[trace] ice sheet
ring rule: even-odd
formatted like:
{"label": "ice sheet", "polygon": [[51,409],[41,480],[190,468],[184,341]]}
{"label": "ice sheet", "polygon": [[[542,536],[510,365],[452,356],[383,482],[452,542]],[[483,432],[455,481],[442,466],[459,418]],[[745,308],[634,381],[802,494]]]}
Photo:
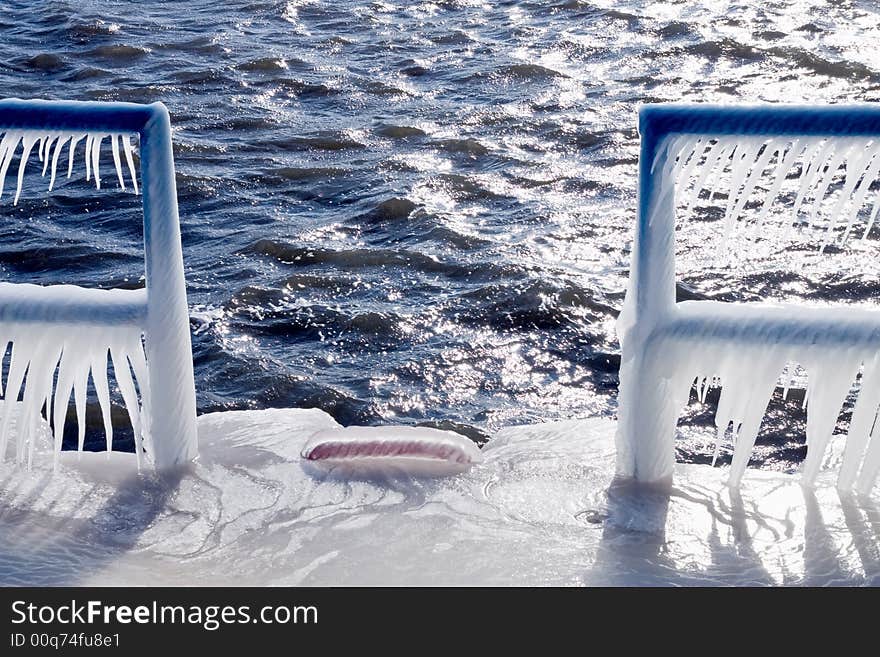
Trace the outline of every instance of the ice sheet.
{"label": "ice sheet", "polygon": [[482,450],[484,461],[465,474],[443,479],[394,478],[354,479],[309,474],[298,456],[313,433],[339,426],[318,410],[270,410],[210,414],[199,417],[200,458],[191,468],[173,475],[138,474],[132,454],[113,454],[109,465],[100,454],[80,461],[65,452],[61,470],[54,476],[39,458],[32,473],[4,465],[0,469],[0,584],[215,584],[246,585],[439,584],[487,585],[880,584],[880,499],[837,494],[833,469],[820,471],[815,490],[803,489],[792,475],[756,471],[737,492],[723,486],[725,469],[678,464],[674,489],[633,489],[614,482],[614,422],[602,418],[502,429]]}

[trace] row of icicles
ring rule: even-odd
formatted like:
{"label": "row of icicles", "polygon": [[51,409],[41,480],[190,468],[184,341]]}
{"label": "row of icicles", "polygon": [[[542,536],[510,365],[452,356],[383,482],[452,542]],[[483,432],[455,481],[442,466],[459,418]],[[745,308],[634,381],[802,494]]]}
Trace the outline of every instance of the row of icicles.
{"label": "row of icicles", "polygon": [[[0,341],[1,357],[11,345],[11,354],[5,384],[0,379],[0,394],[4,394],[0,424],[0,461],[5,460],[13,417],[16,418],[15,457],[18,463],[31,466],[42,408],[54,431],[54,453],[57,466],[68,408],[72,394],[78,426],[78,448],[82,452],[85,435],[85,413],[88,385],[91,378],[103,419],[107,451],[112,451],[113,432],[108,374],[108,354],[112,362],[117,384],[134,430],[135,450],[139,468],[143,450],[150,451],[145,409],[141,410],[137,389],[146,394],[146,366],[140,331],[115,330],[89,334],[89,338],[77,339],[75,333],[58,326],[31,326],[25,331],[14,327],[2,327],[18,335]],[[122,162],[125,158],[133,192],[139,194],[132,144],[128,134],[94,133],[35,130],[6,130],[0,140],[0,198],[3,193],[7,174],[21,145],[17,174],[17,184],[13,202],[17,204],[21,194],[25,169],[35,154],[42,164],[42,175],[50,174],[48,191],[55,187],[59,162],[66,162],[68,179],[72,175],[79,144],[84,141],[85,177],[101,189],[100,156],[102,144],[109,139],[118,184],[124,191],[127,187]],[[144,393],[142,400],[146,408],[147,400]]]}
{"label": "row of icicles", "polygon": [[[853,350],[828,349],[805,358],[808,381],[801,407],[807,411],[806,432],[807,454],[802,467],[803,483],[813,486],[822,467],[842,409],[856,382],[856,391],[839,463],[837,487],[845,491],[855,486],[860,493],[869,493],[880,471],[880,427],[877,422],[880,405],[880,354],[866,357]],[[686,386],[685,401],[692,386],[696,388],[697,399],[704,404],[709,387],[721,388],[715,416],[716,434],[712,465],[716,462],[729,429],[734,451],[728,482],[738,486],[745,471],[770,400],[778,386],[781,368],[783,381],[782,400],[787,399],[794,373],[798,368],[792,351],[783,346],[761,346],[739,350],[746,353],[730,354],[717,361],[716,374],[698,374],[695,381],[689,374],[682,374],[681,380]]]}
{"label": "row of icicles", "polygon": [[[812,137],[774,137],[669,135],[658,150],[654,165],[663,160],[672,164],[670,175],[679,194],[678,205],[684,207],[684,216],[688,216],[705,189],[710,203],[729,180],[728,194],[723,221],[724,239],[729,238],[747,203],[757,188],[763,200],[752,228],[754,236],[758,236],[763,225],[787,180],[798,179],[791,218],[787,224],[785,240],[794,224],[807,227],[817,227],[821,206],[835,183],[843,186],[827,217],[821,251],[831,242],[836,228],[843,227],[841,243],[846,243],[866,202],[871,199],[873,203],[861,237],[868,235],[880,211],[880,194],[876,193],[869,197],[870,188],[880,172],[880,140],[863,137],[830,138]],[[799,217],[803,208],[807,217]]]}
{"label": "row of icicles", "polygon": [[67,145],[67,179],[72,175],[77,147],[81,141],[85,140],[85,154],[86,181],[93,179],[97,189],[101,188],[100,163],[100,151],[103,140],[109,137],[113,161],[119,185],[125,191],[126,185],[122,164],[122,157],[124,157],[128,168],[134,193],[138,195],[138,187],[132,147],[128,134],[94,133],[77,133],[35,130],[7,130],[0,141],[0,198],[4,189],[6,176],[19,145],[22,145],[17,174],[17,185],[14,200],[14,206],[18,201],[21,193],[25,168],[35,146],[39,160],[42,164],[42,176],[50,171],[49,192],[54,188],[58,165],[63,149]]}
{"label": "row of icicles", "polygon": [[[149,443],[149,429],[145,424],[148,402],[146,383],[148,374],[140,331],[115,329],[95,332],[80,337],[59,326],[29,327],[28,338],[0,339],[0,359],[8,347],[12,347],[5,384],[0,377],[0,393],[4,393],[0,423],[0,462],[5,461],[12,418],[16,416],[15,455],[17,463],[31,469],[41,412],[45,408],[46,423],[51,421],[54,437],[54,461],[57,468],[71,394],[73,398],[78,428],[78,450],[83,451],[86,426],[86,406],[89,378],[94,388],[103,420],[107,452],[112,451],[113,433],[108,365],[112,363],[115,379],[133,428],[137,463],[140,469],[142,452],[152,453]],[[142,410],[139,402],[138,387],[141,392]],[[21,392],[22,402],[17,401]]]}

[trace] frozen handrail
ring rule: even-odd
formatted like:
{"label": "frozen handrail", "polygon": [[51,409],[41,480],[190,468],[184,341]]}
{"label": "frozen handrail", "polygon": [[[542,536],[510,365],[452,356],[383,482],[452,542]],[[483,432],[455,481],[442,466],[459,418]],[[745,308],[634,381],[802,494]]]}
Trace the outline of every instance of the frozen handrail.
{"label": "frozen handrail", "polygon": [[0,432],[0,461],[6,457],[10,420],[23,380],[25,384],[21,413],[17,422],[17,460],[31,462],[36,421],[44,405],[53,420],[56,454],[60,449],[65,415],[73,391],[78,415],[80,450],[84,434],[86,388],[90,372],[103,413],[108,450],[112,442],[107,374],[109,353],[119,387],[132,421],[138,463],[143,449],[162,470],[190,461],[197,456],[195,391],[169,115],[162,103],[146,105],[118,102],[85,102],[7,99],[0,102],[0,188],[20,143],[17,201],[28,157],[41,160],[43,175],[51,165],[51,190],[63,148],[67,151],[60,164],[71,175],[77,144],[84,141],[86,172],[100,188],[99,158],[102,141],[108,137],[120,187],[125,188],[122,161],[126,162],[135,194],[138,190],[129,134],[139,135],[144,225],[145,290],[100,290],[63,286],[0,283],[0,349],[12,344]]}
{"label": "frozen handrail", "polygon": [[780,374],[790,360],[804,365],[809,375],[807,438],[808,453],[803,469],[804,482],[810,485],[817,475],[841,407],[857,375],[862,370],[860,393],[854,410],[837,485],[869,492],[880,470],[880,428],[873,434],[880,401],[880,311],[698,301],[675,302],[675,223],[677,183],[685,187],[696,169],[702,168],[690,193],[692,205],[715,168],[715,179],[730,166],[730,188],[724,222],[726,236],[768,167],[776,178],[768,189],[758,222],[759,226],[785,179],[795,173],[801,181],[795,204],[795,216],[811,191],[814,199],[809,224],[814,225],[833,179],[845,166],[846,179],[826,223],[822,249],[840,228],[846,241],[866,200],[875,200],[864,235],[876,221],[880,200],[870,188],[880,172],[880,107],[867,105],[817,107],[764,105],[751,107],[671,104],[644,106],[640,112],[639,208],[628,290],[618,326],[622,349],[617,445],[619,474],[645,481],[669,481],[673,475],[675,423],[695,381],[702,397],[711,380],[723,385],[716,418],[719,444],[729,426],[736,441],[729,483],[738,486],[747,465],[766,407]]}

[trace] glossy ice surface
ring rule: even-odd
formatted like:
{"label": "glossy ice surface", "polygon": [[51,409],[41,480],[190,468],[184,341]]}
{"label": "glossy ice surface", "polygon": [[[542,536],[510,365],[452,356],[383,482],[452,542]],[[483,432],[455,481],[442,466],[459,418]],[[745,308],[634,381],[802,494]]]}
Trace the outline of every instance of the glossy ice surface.
{"label": "glossy ice surface", "polygon": [[672,494],[614,486],[614,423],[600,418],[502,429],[483,450],[484,460],[465,474],[439,479],[398,477],[353,479],[308,473],[302,466],[300,451],[315,431],[339,428],[328,415],[316,410],[272,410],[209,414],[199,418],[201,457],[190,470],[174,476],[136,475],[133,455],[114,453],[108,462],[103,454],[64,454],[61,474],[49,477],[48,464],[29,473],[4,465],[0,471],[0,581],[4,584],[499,584],[880,584],[880,498],[840,496],[834,488],[834,469],[820,472],[815,490],[804,490],[792,476],[761,471],[749,476],[738,493],[723,486],[724,469],[678,464]]}

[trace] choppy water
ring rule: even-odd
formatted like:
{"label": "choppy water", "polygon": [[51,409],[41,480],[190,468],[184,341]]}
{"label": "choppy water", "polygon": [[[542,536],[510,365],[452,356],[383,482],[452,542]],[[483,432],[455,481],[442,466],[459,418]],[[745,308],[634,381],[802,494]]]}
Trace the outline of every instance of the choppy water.
{"label": "choppy water", "polygon": [[[870,101],[880,99],[880,10],[874,2],[551,2],[485,2],[462,0],[415,3],[296,0],[288,2],[77,2],[30,0],[0,3],[0,96],[165,102],[172,114],[200,410],[301,406],[319,406],[344,423],[448,421],[488,430],[509,423],[614,413],[619,353],[613,323],[622,301],[634,215],[638,140],[634,114],[639,103],[676,100],[821,102]],[[4,280],[138,286],[142,268],[136,198],[91,191],[80,181],[47,196],[42,187],[27,188],[21,205],[0,204],[0,275]],[[738,299],[775,298],[871,302],[880,287],[875,264],[865,264],[864,273],[825,268],[811,275],[785,262],[772,275],[740,276],[706,272],[701,239],[683,236],[682,293]],[[794,403],[774,402],[756,459],[786,468],[802,456],[803,415]],[[682,442],[681,459],[702,459],[703,445],[697,437]],[[710,413],[694,407],[689,423],[710,423]]]}

